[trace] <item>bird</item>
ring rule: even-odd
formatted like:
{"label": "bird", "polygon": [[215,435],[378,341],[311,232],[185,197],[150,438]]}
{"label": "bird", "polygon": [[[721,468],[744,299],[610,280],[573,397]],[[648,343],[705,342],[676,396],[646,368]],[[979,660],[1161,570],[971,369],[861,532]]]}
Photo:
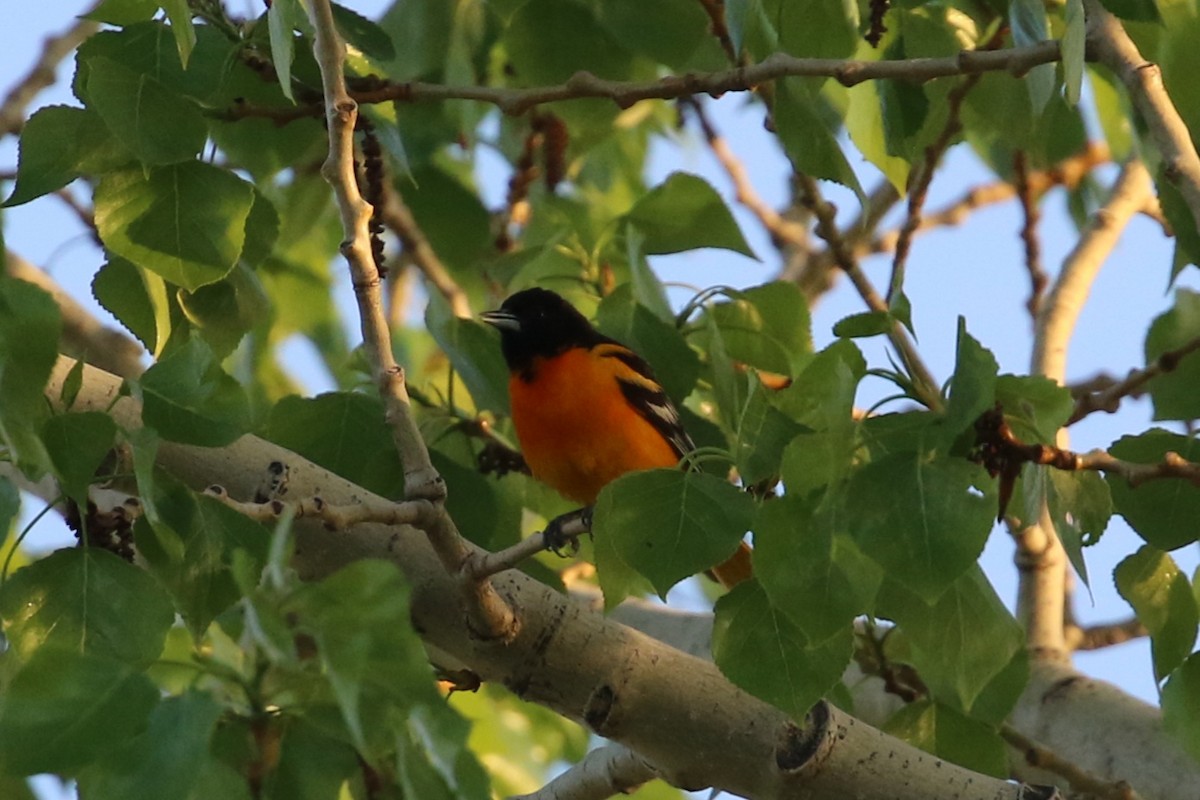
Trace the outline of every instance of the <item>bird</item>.
{"label": "bird", "polygon": [[[485,312],[479,318],[499,330],[502,353],[508,368],[512,421],[526,462],[533,476],[589,512],[603,488],[613,480],[631,471],[677,466],[696,446],[681,423],[680,415],[646,361],[629,347],[599,332],[586,317],[555,292],[537,286],[510,295],[497,310]],[[750,548],[744,543],[731,558],[710,572],[727,589],[751,577]],[[552,522],[547,531],[560,529]]]}

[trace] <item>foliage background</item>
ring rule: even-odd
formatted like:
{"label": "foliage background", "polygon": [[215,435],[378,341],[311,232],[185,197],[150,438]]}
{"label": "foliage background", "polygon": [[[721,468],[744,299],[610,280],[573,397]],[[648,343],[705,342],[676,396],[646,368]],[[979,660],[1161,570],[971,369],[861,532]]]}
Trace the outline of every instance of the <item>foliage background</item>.
{"label": "foliage background", "polygon": [[[1023,306],[1028,291],[1019,239],[1019,208],[1012,202],[975,213],[965,225],[920,237],[915,244],[906,291],[912,299],[922,353],[940,378],[953,372],[956,317],[966,316],[971,334],[996,355],[1002,372],[1027,372],[1031,327]],[[1168,286],[1172,245],[1152,222],[1140,217],[1130,225],[1095,285],[1079,323],[1070,354],[1068,378],[1084,378],[1101,371],[1117,373],[1141,363],[1145,323],[1172,304]],[[86,285],[99,255],[71,214],[53,203],[42,202],[4,211],[6,244],[47,269],[83,303],[103,318]],[[734,94],[712,105],[716,122],[746,164],[753,183],[773,207],[784,205],[787,167],[756,113],[745,113],[744,99]],[[1135,549],[1139,541],[1118,516],[1113,518],[1101,543],[1087,551],[1094,605],[1082,593],[1076,609],[1082,623],[1112,621],[1130,613],[1108,579],[1116,562]],[[63,27],[69,12],[84,10],[88,3],[31,4],[0,30],[0,82],[9,83],[31,64],[42,36]],[[722,250],[653,258],[652,263],[664,280],[699,286],[720,282],[749,286],[772,277],[774,263],[759,264]],[[652,159],[647,184],[655,185],[678,168],[702,174],[723,192],[756,252],[768,258],[774,251],[755,219],[734,202],[727,179],[693,131],[681,148],[659,147]],[[1113,649],[1076,655],[1081,670],[1112,681],[1152,703],[1157,699],[1146,638]],[[1077,451],[1106,445],[1123,434],[1149,427],[1149,400],[1127,401],[1117,415],[1096,414],[1072,428],[1072,444]],[[987,179],[982,166],[961,146],[948,156],[949,167],[935,180],[927,209],[957,197],[964,187]],[[1044,262],[1052,269],[1060,262],[1075,233],[1060,191],[1043,205]],[[832,340],[832,323],[861,309],[859,300],[844,284],[814,309],[813,332],[817,350]],[[991,537],[982,563],[1001,596],[1010,602],[1016,592],[1010,541],[1001,529]],[[302,345],[289,350],[288,361],[312,395],[333,387]],[[30,545],[50,548],[67,542],[70,535],[43,522]],[[42,96],[40,103],[66,102],[69,60],[59,67],[60,82]],[[483,159],[480,184],[502,190],[505,178],[500,165]],[[852,194],[830,187],[829,195],[847,217],[855,209]],[[886,282],[887,256],[863,262],[878,285]],[[684,586],[671,595],[671,603],[702,603],[695,586]],[[1173,554],[1190,575],[1198,563],[1196,546]],[[15,138],[0,139],[0,164],[15,164]],[[347,320],[354,319],[345,280],[336,289]],[[384,4],[372,2],[346,3],[367,16],[375,16]],[[1195,268],[1182,272],[1175,285],[1200,288]],[[869,343],[864,346],[871,363],[882,363],[882,351]],[[691,294],[680,288],[671,293],[677,304]],[[860,405],[870,404],[870,391],[860,396]]]}

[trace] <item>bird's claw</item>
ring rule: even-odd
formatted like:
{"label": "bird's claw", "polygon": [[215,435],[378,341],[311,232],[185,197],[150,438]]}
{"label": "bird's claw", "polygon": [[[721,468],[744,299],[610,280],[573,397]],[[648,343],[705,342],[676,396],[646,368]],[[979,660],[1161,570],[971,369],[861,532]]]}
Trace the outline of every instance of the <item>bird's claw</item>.
{"label": "bird's claw", "polygon": [[592,507],[588,507],[561,515],[550,521],[543,532],[543,540],[547,549],[560,557],[567,557],[576,555],[580,550],[579,537],[584,533],[590,533],[592,522]]}

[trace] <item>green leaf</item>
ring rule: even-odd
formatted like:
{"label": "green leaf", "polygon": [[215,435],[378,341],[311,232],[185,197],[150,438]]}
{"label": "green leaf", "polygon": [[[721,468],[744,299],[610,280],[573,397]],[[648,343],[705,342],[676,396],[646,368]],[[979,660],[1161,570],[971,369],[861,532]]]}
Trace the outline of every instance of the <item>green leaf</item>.
{"label": "green leaf", "polygon": [[293,99],[291,73],[294,56],[294,30],[298,21],[305,14],[298,0],[277,0],[269,5],[267,17],[272,60],[280,89],[286,98]]}
{"label": "green leaf", "polygon": [[855,617],[870,611],[882,577],[880,569],[862,554],[838,527],[831,514],[810,508],[810,504],[790,495],[765,503],[760,509],[754,525],[754,573],[773,606],[801,631],[809,642],[821,643],[848,628]]}
{"label": "green leaf", "polygon": [[[1174,369],[1155,376],[1146,385],[1154,404],[1154,420],[1190,420],[1200,418],[1200,395],[1194,388],[1200,384],[1200,356],[1192,353],[1174,362]],[[1180,287],[1176,291],[1174,306],[1153,321],[1147,333],[1144,348],[1146,364],[1154,364],[1164,354],[1182,347],[1200,337],[1200,294]]]}
{"label": "green leaf", "polygon": [[777,91],[775,109],[776,128],[787,155],[796,170],[817,178],[833,181],[850,189],[862,199],[864,195],[859,180],[846,158],[837,137],[819,108],[819,97],[812,94],[803,79],[787,78],[776,82]]}
{"label": "green leaf", "polygon": [[[1023,634],[1020,626],[1007,610],[981,570],[973,566],[949,587],[934,604],[930,605],[896,581],[886,580],[880,592],[877,613],[898,623],[911,645],[911,659],[935,698],[969,714],[975,701],[989,684],[1007,668],[1012,658],[1023,646]],[[896,572],[889,572],[890,577],[900,577]]]}
{"label": "green leaf", "polygon": [[773,405],[770,391],[757,381],[750,383],[748,395],[737,421],[734,455],[738,474],[744,483],[751,485],[778,475],[785,449],[795,436],[806,429]]}
{"label": "green leaf", "polygon": [[518,84],[524,86],[559,83],[565,81],[578,71],[585,70],[599,77],[617,80],[627,79],[631,76],[632,58],[628,51],[601,26],[588,6],[575,0],[531,0],[520,7],[510,20],[503,37],[503,44]]}
{"label": "green leaf", "polygon": [[903,707],[893,715],[883,727],[884,731],[945,760],[994,777],[1005,779],[1009,775],[1006,745],[993,727],[963,715],[952,708],[929,700],[920,700]]}
{"label": "green leaf", "polygon": [[785,449],[781,464],[781,473],[788,492],[801,495],[824,486],[837,483],[846,475],[857,448],[857,425],[853,419],[852,412],[857,387],[866,370],[865,360],[853,343],[843,340],[834,343],[816,355],[789,387],[780,392],[777,406],[796,421],[812,429],[812,433],[801,433]]}
{"label": "green leaf", "polygon": [[159,9],[159,0],[103,0],[97,6],[82,17],[84,18],[119,26],[123,26],[152,19]]}
{"label": "green leaf", "polygon": [[151,576],[109,552],[90,547],[62,549],[15,572],[0,590],[0,617],[4,622],[4,632],[15,654],[27,661],[46,648],[68,649],[142,666],[160,656],[166,634],[175,619],[171,601]]}
{"label": "green leaf", "polygon": [[20,509],[20,495],[16,487],[8,477],[0,475],[0,550],[4,550],[4,545]]}
{"label": "green leaf", "polygon": [[128,161],[132,157],[111,135],[97,114],[89,110],[64,106],[48,106],[39,109],[29,118],[21,132],[16,183],[12,195],[2,204],[7,207],[19,205],[63,187],[82,175]]}
{"label": "green leaf", "polygon": [[1200,231],[1197,227],[1196,221],[1187,202],[1178,188],[1168,177],[1163,166],[1156,178],[1160,206],[1175,235],[1176,245],[1170,281],[1175,281],[1181,271],[1190,264],[1200,266]]}
{"label": "green leaf", "polygon": [[713,653],[715,662],[725,676],[742,689],[774,705],[799,721],[839,680],[852,654],[853,636],[850,625],[822,643],[811,644],[799,628],[770,603],[766,594],[756,581],[746,581],[719,599],[716,605],[713,635]]}
{"label": "green leaf", "polygon": [[1073,107],[1079,103],[1085,66],[1085,47],[1086,41],[1085,14],[1082,0],[1067,0],[1064,13],[1064,30],[1061,40],[1063,75],[1066,102]]}
{"label": "green leaf", "polygon": [[304,717],[289,721],[282,733],[278,764],[264,782],[264,797],[274,800],[323,800],[337,796],[343,782],[351,777],[359,768],[359,762],[352,747],[346,742],[335,737]]}
{"label": "green leaf", "polygon": [[1200,653],[1193,653],[1182,665],[1173,672],[1163,688],[1161,698],[1163,713],[1163,723],[1166,730],[1174,736],[1194,758],[1200,760],[1200,717],[1195,713],[1195,709],[1200,706]]}
{"label": "green leaf", "polygon": [[111,256],[95,275],[92,282],[92,293],[96,300],[110,313],[152,353],[157,353],[159,342],[165,344],[171,332],[170,311],[170,302],[161,279],[155,275],[152,282],[131,262],[118,256]]}
{"label": "green leaf", "polygon": [[389,61],[396,57],[395,48],[389,35],[376,23],[353,10],[337,3],[331,3],[335,26],[348,43],[361,51],[370,58],[381,61]]}
{"label": "green leaf", "polygon": [[[711,22],[703,7],[689,0],[663,0],[649,5],[635,0],[610,0],[597,6],[599,21],[611,35],[625,47],[676,70],[685,70],[696,54],[704,55],[708,53],[707,45],[713,40],[709,30]],[[728,64],[715,63],[709,68],[718,69]]]}
{"label": "green leaf", "polygon": [[1156,0],[1102,0],[1102,6],[1114,15],[1122,19],[1139,22],[1160,22],[1161,18]]}
{"label": "green leaf", "polygon": [[1040,376],[1020,376],[1005,374],[998,377],[995,383],[995,399],[1002,406],[1006,420],[1021,439],[1028,442],[1053,443],[1059,431],[1074,410],[1075,402],[1068,389],[1054,381]]}
{"label": "green leaf", "polygon": [[174,36],[179,59],[182,66],[186,71],[192,53],[197,43],[197,35],[192,19],[192,14],[187,0],[161,0],[161,5],[171,23],[171,30]]}
{"label": "green leaf", "polygon": [[[1045,6],[1037,0],[1014,0],[1009,6],[1009,22],[1011,27],[1014,46],[1031,46],[1050,38],[1048,20]],[[1053,93],[1056,81],[1054,65],[1041,65],[1032,69],[1027,73],[1025,81],[1035,114],[1040,115],[1045,108]]]}
{"label": "green leaf", "polygon": [[646,254],[665,254],[707,247],[727,249],[757,259],[725,203],[715,189],[702,178],[687,173],[675,172],[668,176],[664,182],[644,195],[625,217],[645,236],[643,248]]}
{"label": "green leaf", "polygon": [[199,288],[192,292],[180,289],[177,296],[179,308],[213,349],[219,359],[231,354],[247,333],[270,318],[271,302],[254,272],[240,263],[222,280]]}
{"label": "green leaf", "polygon": [[[1163,551],[1170,551],[1195,541],[1200,537],[1200,489],[1183,479],[1163,479],[1146,482],[1133,489],[1123,477],[1109,472],[1105,477],[1110,489],[1114,508],[1146,542]],[[1175,452],[1188,461],[1200,460],[1200,444],[1193,438],[1154,428],[1140,435],[1122,437],[1109,448],[1110,454],[1117,458],[1137,463],[1151,464],[1161,462],[1167,452]]]}
{"label": "green leaf", "polygon": [[116,139],[146,165],[171,164],[190,160],[202,149],[207,135],[207,124],[195,104],[190,100],[170,90],[148,75],[134,71],[111,59],[96,57],[89,60],[87,89],[90,107],[99,114]]}
{"label": "green leaf", "polygon": [[842,0],[762,0],[763,11],[778,33],[780,48],[792,55],[817,58],[846,58],[854,53],[857,41],[858,7],[855,3]]}
{"label": "green leaf", "polygon": [[[662,597],[679,581],[720,563],[733,554],[750,526],[754,505],[751,497],[726,481],[711,475],[674,469],[655,469],[629,474],[618,478],[603,489],[596,503],[594,530],[596,538],[610,543],[620,558],[647,578]],[[598,563],[602,584],[609,603],[603,563]]]}
{"label": "green leaf", "polygon": [[199,339],[193,338],[149,368],[138,381],[143,404],[143,421],[166,440],[207,447],[220,447],[230,443],[249,430],[249,404],[244,392],[236,380],[223,372],[208,345]]}
{"label": "green leaf", "polygon": [[107,173],[95,193],[97,230],[107,249],[191,291],[225,277],[237,262],[245,242],[246,222],[255,198],[251,185],[222,169],[197,161],[150,169],[148,174],[140,170]]}
{"label": "green leaf", "polygon": [[118,750],[82,772],[79,777],[79,793],[91,800],[124,800],[128,798],[196,798],[203,771],[210,760],[209,743],[224,708],[211,695],[191,689],[180,696],[165,698],[150,714],[146,729],[135,737],[124,742]]}
{"label": "green leaf", "polygon": [[903,452],[882,457],[853,473],[845,494],[845,525],[863,552],[883,567],[886,573],[931,604],[972,566],[980,554],[992,526],[995,504],[990,487],[987,496],[981,496],[977,487],[991,485],[981,467],[958,458],[931,458],[923,453]]}
{"label": "green leaf", "polygon": [[40,476],[47,457],[35,430],[47,413],[43,391],[58,356],[57,349],[62,324],[59,309],[49,294],[27,282],[0,275],[0,443],[8,448],[11,460],[32,477]]}
{"label": "green leaf", "polygon": [[1092,472],[1067,472],[1049,469],[1047,498],[1050,514],[1061,541],[1074,567],[1084,583],[1088,586],[1088,573],[1081,548],[1092,545],[1099,541],[1113,512],[1113,503],[1109,487],[1099,474]]}
{"label": "green leaf", "polygon": [[139,552],[151,571],[172,594],[179,612],[198,642],[214,618],[236,603],[243,593],[237,579],[236,569],[244,570],[258,578],[267,557],[269,534],[262,526],[212,498],[192,495],[185,488],[161,477],[154,486],[156,508],[160,515],[159,527],[166,526],[182,540],[182,550],[174,551],[163,547],[160,539],[147,523],[137,522],[134,530]]}
{"label": "green leaf", "polygon": [[99,412],[57,414],[47,420],[41,431],[42,440],[63,490],[70,497],[82,508],[86,508],[88,501],[88,486],[96,480],[96,472],[111,450],[117,431],[116,425],[109,415]]}
{"label": "green leaf", "polygon": [[343,720],[356,746],[369,762],[395,745],[394,732],[389,730],[390,720],[398,715],[382,713],[389,708],[405,711],[420,705],[440,703],[423,646],[413,630],[409,608],[409,589],[395,564],[376,560],[361,560],[347,566],[316,584],[305,585],[288,600],[283,610],[286,619],[295,614],[296,628],[315,640],[324,673]]}
{"label": "green leaf", "polygon": [[995,388],[998,366],[993,354],[967,333],[965,319],[959,316],[955,371],[950,384],[950,394],[944,417],[947,442],[951,442],[964,431],[970,429],[983,412],[993,407],[995,400]]}
{"label": "green leaf", "polygon": [[384,416],[383,404],[378,397],[356,392],[325,393],[314,398],[286,397],[279,401],[271,411],[264,434],[266,438],[311,460],[350,481],[385,497],[401,497],[403,493],[403,470]]}
{"label": "green leaf", "polygon": [[788,376],[794,375],[807,359],[812,350],[810,318],[802,290],[795,283],[776,281],[745,290],[728,292],[730,301],[712,304],[706,311],[716,323],[730,358],[756,368]]}
{"label": "green leaf", "polygon": [[509,414],[508,372],[499,349],[498,336],[489,326],[472,319],[462,319],[454,316],[441,295],[431,294],[426,310],[426,327],[444,352],[470,392],[476,407],[504,415]]}
{"label": "green leaf", "polygon": [[595,322],[601,332],[629,346],[649,363],[668,396],[680,404],[691,392],[700,373],[700,360],[675,327],[663,321],[648,308],[634,300],[631,288],[626,283],[606,297],[598,307]]}
{"label": "green leaf", "polygon": [[834,335],[843,338],[865,338],[885,334],[891,330],[894,322],[892,315],[886,311],[873,311],[853,314],[843,318],[834,325],[832,330]]}
{"label": "green leaf", "polygon": [[71,649],[46,647],[38,649],[13,677],[0,698],[0,771],[13,775],[27,775],[48,772],[69,774],[117,748],[140,730],[159,699],[159,691],[144,674],[112,659]]}
{"label": "green leaf", "polygon": [[1125,558],[1117,567],[1114,573],[1117,588],[1121,595],[1134,609],[1138,618],[1150,632],[1155,676],[1160,681],[1182,664],[1192,651],[1200,622],[1196,600],[1186,575],[1182,573],[1169,555],[1149,546],[1143,546],[1135,553]]}

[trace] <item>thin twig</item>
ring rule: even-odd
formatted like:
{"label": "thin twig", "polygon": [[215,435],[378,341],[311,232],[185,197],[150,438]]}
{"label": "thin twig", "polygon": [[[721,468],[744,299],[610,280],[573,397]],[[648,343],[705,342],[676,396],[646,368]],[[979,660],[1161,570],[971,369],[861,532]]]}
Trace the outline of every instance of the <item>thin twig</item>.
{"label": "thin twig", "polygon": [[[931,184],[939,163],[955,138],[962,130],[960,115],[963,101],[983,76],[978,73],[967,76],[946,97],[947,119],[935,141],[925,148],[924,156],[910,177],[907,215],[896,244],[887,297],[890,306],[902,289],[906,264],[913,236],[921,223],[922,212]],[[994,50],[1003,37],[1000,30],[984,46],[981,52]]]}
{"label": "thin twig", "polygon": [[737,63],[738,57],[726,22],[725,5],[725,0],[699,0],[700,4],[710,19],[710,32],[717,40],[731,63]]}
{"label": "thin twig", "polygon": [[1101,63],[1113,70],[1124,85],[1161,155],[1165,178],[1178,188],[1192,213],[1196,225],[1200,228],[1200,159],[1190,133],[1164,87],[1160,68],[1144,58],[1120,22],[1097,0],[1083,0],[1087,20],[1089,52]]}
{"label": "thin twig", "polygon": [[1148,636],[1149,632],[1141,621],[1135,617],[1121,622],[1095,625],[1086,627],[1069,626],[1067,638],[1068,644],[1073,651],[1092,651],[1117,645]]}
{"label": "thin twig", "polygon": [[[998,71],[1020,76],[1035,66],[1060,60],[1059,43],[1052,41],[1006,50],[970,50],[948,57],[872,61],[802,58],[776,53],[756,64],[708,73],[693,73],[640,82],[604,80],[588,72],[578,72],[562,84],[521,89],[483,86],[451,86],[418,82],[372,86],[355,92],[350,96],[359,103],[420,102],[465,99],[496,105],[505,114],[517,116],[540,104],[584,98],[607,98],[624,109],[646,99],[671,99],[702,94],[717,97],[728,92],[750,90],[761,84],[791,76],[830,77],[849,87],[868,80],[891,79],[921,82],[943,77]],[[231,120],[247,117],[266,117],[282,123],[298,119],[320,116],[321,110],[310,103],[293,107],[266,107],[243,103],[216,113],[219,118]]]}
{"label": "thin twig", "polygon": [[1014,176],[1016,193],[1020,201],[1023,213],[1023,221],[1020,233],[1025,252],[1025,263],[1030,279],[1031,291],[1026,307],[1032,319],[1036,322],[1045,289],[1049,282],[1049,278],[1041,262],[1041,250],[1037,230],[1040,219],[1038,199],[1030,185],[1027,155],[1024,151],[1018,150],[1014,156]]}
{"label": "thin twig", "polygon": [[28,73],[9,91],[0,107],[0,136],[19,133],[24,126],[26,110],[40,91],[56,82],[55,70],[57,65],[89,37],[99,29],[99,23],[81,17],[68,29],[59,35],[47,38],[44,42],[42,51],[37,61]]}
{"label": "thin twig", "polygon": [[764,201],[753,186],[743,164],[733,152],[728,143],[716,130],[700,102],[694,98],[686,98],[680,103],[694,114],[710,149],[725,171],[734,187],[736,200],[753,213],[770,235],[776,244],[807,249],[808,232],[806,227],[784,217]]}
{"label": "thin twig", "polygon": [[[878,293],[862,271],[842,236],[836,223],[836,209],[824,199],[815,180],[809,176],[796,171],[795,176],[804,195],[804,201],[818,219],[816,232],[828,245],[836,263],[847,275],[870,310],[884,312],[888,311],[887,303]],[[930,409],[939,410],[943,405],[937,382],[923,361],[901,323],[897,321],[892,324],[888,334],[889,339],[910,371],[920,400]]]}
{"label": "thin twig", "polygon": [[1173,371],[1184,357],[1200,349],[1200,337],[1196,337],[1180,347],[1162,354],[1151,364],[1141,370],[1132,370],[1125,379],[1118,382],[1112,382],[1100,388],[1077,395],[1075,408],[1065,424],[1069,426],[1096,411],[1104,411],[1111,414],[1117,411],[1123,398],[1140,395],[1146,383],[1156,376]]}
{"label": "thin twig", "polygon": [[383,184],[384,205],[382,215],[383,223],[396,234],[409,257],[426,279],[447,301],[455,316],[468,318],[472,316],[469,300],[466,294],[453,278],[425,235],[399,191],[389,181]]}
{"label": "thin twig", "polygon": [[1117,458],[1103,449],[1094,449],[1085,453],[1079,453],[1054,445],[1023,442],[1012,430],[1004,418],[1002,409],[997,407],[984,413],[975,424],[977,458],[993,476],[1011,476],[1019,472],[1021,465],[1028,463],[1049,466],[1062,471],[1094,471],[1120,475],[1134,488],[1148,481],[1169,478],[1186,480],[1200,488],[1200,464],[1186,460],[1176,452],[1168,452],[1156,463],[1133,462]]}
{"label": "thin twig", "polygon": [[319,519],[331,530],[345,530],[355,525],[366,523],[393,525],[412,525],[422,529],[430,525],[438,512],[435,505],[425,500],[397,502],[363,502],[347,505],[333,505],[316,496],[286,502],[275,498],[264,502],[245,502],[234,500],[221,485],[212,485],[205,490],[205,494],[253,520],[261,522],[274,522],[289,513],[295,518],[308,518]]}
{"label": "thin twig", "polygon": [[1030,766],[1049,771],[1066,779],[1074,790],[1102,800],[1140,800],[1138,793],[1125,781],[1109,782],[1093,774],[1060,756],[1052,750],[1026,736],[1008,723],[1001,723],[997,731],[1009,746],[1021,752]]}

